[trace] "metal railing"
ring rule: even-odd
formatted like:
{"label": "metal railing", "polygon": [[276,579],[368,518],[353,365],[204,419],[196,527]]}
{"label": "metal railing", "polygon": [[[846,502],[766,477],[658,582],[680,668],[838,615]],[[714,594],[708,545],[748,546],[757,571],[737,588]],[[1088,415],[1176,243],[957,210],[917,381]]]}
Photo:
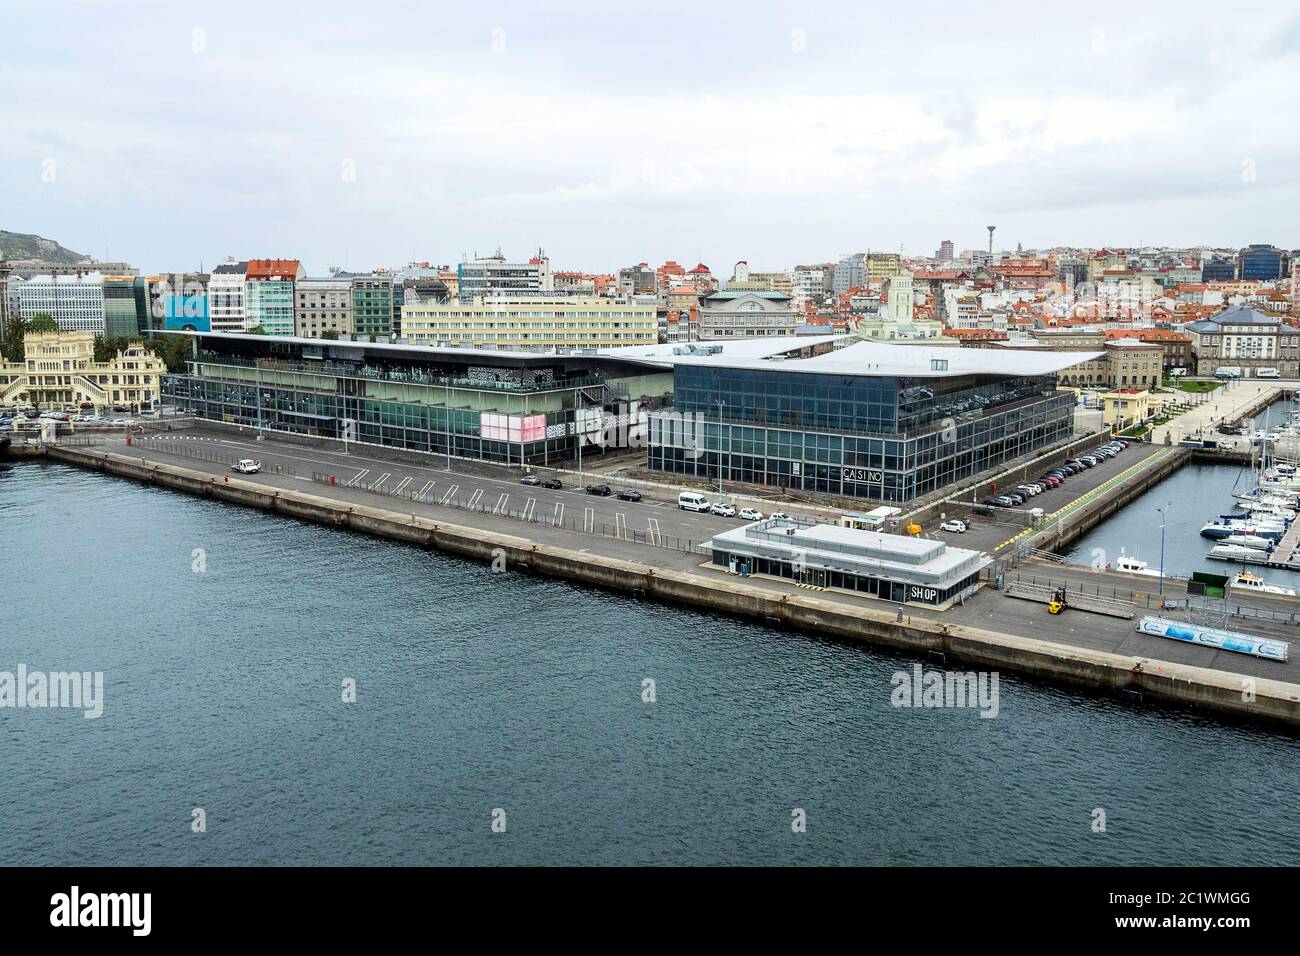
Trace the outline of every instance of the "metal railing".
{"label": "metal railing", "polygon": [[[1072,594],[1088,596],[1113,602],[1124,602],[1136,608],[1186,610],[1191,599],[1180,596],[1162,595],[1158,593],[1158,579],[1152,577],[1152,588],[1146,591],[1099,584],[1089,586],[1082,582],[1061,580],[1017,571],[1004,579],[1004,587],[1017,582],[1036,587],[1065,590],[1067,597]],[[1300,609],[1287,612],[1228,603],[1226,608],[1227,616],[1240,619],[1266,621],[1291,625],[1300,625]],[[1165,579],[1172,579],[1176,575],[1166,572]],[[1186,579],[1191,575],[1181,574],[1178,579]]]}
{"label": "metal railing", "polygon": [[[248,455],[233,455],[222,450],[208,446],[201,442],[179,438],[171,438],[159,436],[140,436],[134,438],[134,445],[143,448],[179,457],[232,467]],[[292,477],[297,477],[297,469],[286,465],[275,465],[273,469],[266,469],[264,473]]]}

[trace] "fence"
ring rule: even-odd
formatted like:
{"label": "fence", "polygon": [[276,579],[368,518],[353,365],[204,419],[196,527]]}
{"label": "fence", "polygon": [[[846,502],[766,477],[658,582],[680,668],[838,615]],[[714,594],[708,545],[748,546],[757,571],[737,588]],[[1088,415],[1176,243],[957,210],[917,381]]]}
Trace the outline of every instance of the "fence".
{"label": "fence", "polygon": [[[713,552],[702,543],[657,531],[657,521],[654,527],[643,530],[631,528],[624,522],[616,522],[612,525],[604,521],[588,520],[585,512],[581,522],[576,518],[558,518],[554,515],[537,514],[535,507],[513,508],[499,508],[477,494],[463,501],[459,493],[452,495],[433,493],[423,497],[418,492],[396,486],[389,487],[386,481],[377,480],[368,484],[363,483],[343,486],[411,503],[434,504],[488,516],[505,518],[533,525],[589,534],[687,553],[709,555]],[[311,480],[317,483],[331,485],[330,474],[312,471]]]}
{"label": "fence", "polygon": [[[1063,588],[1068,596],[1074,594],[1093,597],[1114,602],[1125,602],[1136,608],[1176,610],[1186,610],[1189,606],[1189,598],[1175,597],[1151,592],[1158,591],[1158,579],[1152,578],[1152,591],[1138,591],[1128,588],[1098,584],[1090,586],[1082,582],[1057,580],[1047,577],[1017,571],[1006,583],[1019,583],[1032,586],[1052,589]],[[1287,612],[1232,604],[1225,599],[1226,616],[1243,620],[1257,620],[1300,626],[1300,609]],[[1176,576],[1166,573],[1165,578],[1170,579]]]}
{"label": "fence", "polygon": [[[200,442],[189,441],[185,439],[140,436],[134,438],[134,445],[170,455],[232,467],[240,460],[242,456],[231,454],[220,449],[207,446]],[[286,465],[276,465],[273,470],[266,473],[293,477],[297,476],[296,469]]]}

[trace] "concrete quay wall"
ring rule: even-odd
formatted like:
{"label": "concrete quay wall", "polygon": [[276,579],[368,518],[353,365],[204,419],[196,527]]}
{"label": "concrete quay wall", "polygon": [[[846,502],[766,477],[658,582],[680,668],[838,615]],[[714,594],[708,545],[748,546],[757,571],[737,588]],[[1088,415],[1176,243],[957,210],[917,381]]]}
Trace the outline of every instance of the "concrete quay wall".
{"label": "concrete quay wall", "polygon": [[1300,685],[1057,644],[1021,636],[921,619],[898,620],[894,612],[835,601],[812,594],[781,594],[723,574],[683,572],[539,543],[523,538],[383,509],[357,506],[325,497],[295,491],[267,489],[252,482],[89,449],[50,447],[46,453],[50,459],[176,490],[399,541],[487,563],[503,559],[505,569],[554,577],[642,598],[751,619],[769,625],[880,646],[913,655],[924,653],[934,664],[1015,672],[1059,683],[1187,706],[1242,720],[1264,723],[1293,732],[1300,729]]}

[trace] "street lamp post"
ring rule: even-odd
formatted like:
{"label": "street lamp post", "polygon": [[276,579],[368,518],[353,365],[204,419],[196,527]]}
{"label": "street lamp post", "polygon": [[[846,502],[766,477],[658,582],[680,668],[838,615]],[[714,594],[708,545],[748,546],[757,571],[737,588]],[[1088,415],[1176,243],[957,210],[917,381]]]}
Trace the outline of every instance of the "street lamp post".
{"label": "street lamp post", "polygon": [[582,427],[583,395],[581,388],[578,388],[575,393],[576,401],[575,418],[577,450],[578,476],[578,484],[579,488],[583,487]]}
{"label": "street lamp post", "polygon": [[1165,507],[1156,509],[1161,517],[1161,525],[1160,525],[1161,537],[1159,577],[1159,593],[1163,596],[1164,570],[1165,536],[1167,510],[1172,507],[1172,502],[1167,502]]}

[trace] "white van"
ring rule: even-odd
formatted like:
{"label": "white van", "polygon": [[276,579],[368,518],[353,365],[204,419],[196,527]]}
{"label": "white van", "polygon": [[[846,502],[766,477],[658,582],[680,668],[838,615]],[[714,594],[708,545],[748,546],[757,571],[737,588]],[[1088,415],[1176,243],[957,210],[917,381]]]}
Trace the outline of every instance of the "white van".
{"label": "white van", "polygon": [[697,512],[703,512],[708,511],[711,507],[711,503],[705,495],[694,492],[683,492],[679,494],[678,501],[679,509]]}
{"label": "white van", "polygon": [[1278,369],[1274,367],[1261,367],[1256,370],[1256,378],[1279,378],[1280,374]]}

